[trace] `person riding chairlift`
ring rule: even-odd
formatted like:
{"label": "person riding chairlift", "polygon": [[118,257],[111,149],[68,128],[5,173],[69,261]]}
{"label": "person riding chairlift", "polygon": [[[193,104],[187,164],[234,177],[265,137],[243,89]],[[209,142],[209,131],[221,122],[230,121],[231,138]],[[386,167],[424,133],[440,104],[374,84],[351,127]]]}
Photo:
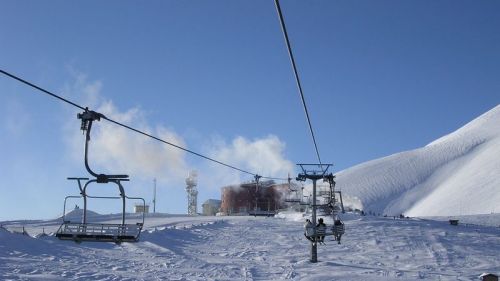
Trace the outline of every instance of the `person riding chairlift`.
{"label": "person riding chairlift", "polygon": [[338,244],[340,244],[340,240],[342,235],[344,232],[343,224],[341,220],[337,217],[336,217],[334,221],[333,233],[335,238],[338,242]]}
{"label": "person riding chairlift", "polygon": [[[319,218],[317,226],[317,229],[321,229],[323,234],[324,232],[325,233],[326,228],[326,224],[323,222],[323,218]],[[324,238],[325,236],[323,235],[322,236],[318,236],[318,242],[322,243],[324,242]]]}
{"label": "person riding chairlift", "polygon": [[308,219],[306,219],[306,221],[304,225],[304,235],[309,241],[314,242],[314,240],[311,236],[315,235],[313,234],[314,231],[312,222]]}

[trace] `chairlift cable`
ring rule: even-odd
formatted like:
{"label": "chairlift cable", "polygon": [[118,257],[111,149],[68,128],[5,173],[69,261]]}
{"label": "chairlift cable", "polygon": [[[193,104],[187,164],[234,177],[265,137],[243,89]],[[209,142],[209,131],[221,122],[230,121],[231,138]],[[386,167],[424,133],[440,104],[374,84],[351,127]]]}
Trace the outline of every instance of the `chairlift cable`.
{"label": "chairlift cable", "polygon": [[285,39],[288,52],[289,56],[293,69],[297,85],[302,103],[305,113],[315,150],[320,166],[322,163],[319,152],[312,125],[311,121],[307,107],[303,91],[299,77],[298,72],[288,36],[284,21],[279,2],[279,0],[275,0],[276,9],[278,13],[283,34]]}
{"label": "chairlift cable", "polygon": [[[218,164],[238,171],[249,175],[256,176],[257,174],[245,170],[212,158],[188,149],[172,143],[137,129],[114,120],[107,117],[101,114],[101,118],[106,120],[114,124],[125,128],[153,139],[186,152],[205,159]],[[17,76],[5,71],[0,68],[0,73],[27,85],[40,91],[59,100],[69,104],[82,110],[88,110],[88,109],[71,101],[40,87]],[[274,180],[288,180],[284,178],[267,177],[262,176],[262,178]]]}
{"label": "chairlift cable", "polygon": [[0,72],[5,75],[18,81],[30,86],[55,98],[65,102],[78,108],[82,110],[85,110],[85,108],[77,104],[48,91],[40,87],[21,78],[5,71],[1,69],[0,68]]}
{"label": "chairlift cable", "polygon": [[197,156],[216,163],[233,169],[250,175],[254,175],[255,176],[256,174],[250,172],[236,167],[222,162],[201,154],[193,151],[172,143],[164,140],[152,135],[124,124],[116,121],[104,116],[102,118],[108,121],[117,125],[133,131],[161,142],[179,149]]}

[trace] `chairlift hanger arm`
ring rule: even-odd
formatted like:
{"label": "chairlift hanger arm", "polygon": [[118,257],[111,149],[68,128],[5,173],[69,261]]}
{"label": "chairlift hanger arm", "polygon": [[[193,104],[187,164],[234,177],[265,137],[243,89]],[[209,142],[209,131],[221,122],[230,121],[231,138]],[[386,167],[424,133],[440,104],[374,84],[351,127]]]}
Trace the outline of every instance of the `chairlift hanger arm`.
{"label": "chairlift hanger arm", "polygon": [[128,178],[128,175],[114,175],[98,174],[93,171],[90,167],[88,161],[88,152],[89,148],[90,136],[93,121],[100,121],[101,118],[106,118],[103,114],[92,111],[87,109],[82,113],[77,114],[77,118],[82,120],[81,123],[81,129],[86,133],[85,150],[85,166],[87,170],[92,176],[96,177],[98,183],[106,183],[113,179],[124,179]]}

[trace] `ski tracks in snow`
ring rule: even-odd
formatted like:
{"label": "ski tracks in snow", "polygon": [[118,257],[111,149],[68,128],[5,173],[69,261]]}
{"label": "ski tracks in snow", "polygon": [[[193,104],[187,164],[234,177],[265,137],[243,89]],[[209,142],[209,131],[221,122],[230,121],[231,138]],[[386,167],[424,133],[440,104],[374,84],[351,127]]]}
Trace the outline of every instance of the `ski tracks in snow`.
{"label": "ski tracks in snow", "polygon": [[[297,232],[300,228],[297,224],[268,218],[254,218],[244,221],[231,221],[224,227],[212,229],[204,228],[193,232],[202,238],[203,243],[190,243],[185,246],[184,253],[192,262],[201,265],[217,268],[210,272],[215,276],[205,275],[206,279],[219,280],[278,280],[291,279],[296,275],[292,263],[304,253],[295,246],[297,242]],[[291,229],[283,227],[282,223],[288,224]]]}
{"label": "ski tracks in snow", "polygon": [[75,243],[67,241],[60,241],[53,237],[33,238],[0,230],[0,280],[7,280],[235,280],[415,280],[419,279],[436,280],[472,280],[483,272],[500,272],[500,230],[486,227],[471,228],[460,226],[451,226],[444,222],[408,220],[397,220],[373,217],[357,217],[346,220],[346,233],[340,246],[328,236],[325,244],[318,247],[318,264],[309,263],[310,244],[303,236],[302,223],[273,218],[232,217],[228,218],[206,218],[204,222],[201,218],[178,222],[152,227],[142,233],[140,242],[117,245],[112,243]]}
{"label": "ski tracks in snow", "polygon": [[462,227],[451,226],[444,222],[410,220],[406,219],[398,220],[371,217],[349,222],[351,225],[343,246],[334,254],[326,255],[336,266],[338,279],[344,281],[349,271],[361,272],[364,280],[406,280],[426,279],[435,280],[468,280],[475,279],[483,272],[500,272],[500,264],[496,261],[500,260],[500,231],[490,228],[483,228],[479,231]]}

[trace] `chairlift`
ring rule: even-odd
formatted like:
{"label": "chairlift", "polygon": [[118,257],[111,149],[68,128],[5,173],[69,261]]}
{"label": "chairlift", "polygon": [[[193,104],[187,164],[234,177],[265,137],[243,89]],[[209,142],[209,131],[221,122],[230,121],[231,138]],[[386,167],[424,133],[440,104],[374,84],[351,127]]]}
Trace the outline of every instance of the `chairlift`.
{"label": "chairlift", "polygon": [[340,198],[340,204],[342,213],[345,213],[341,192],[339,191],[335,191],[335,176],[330,175],[324,179],[329,183],[330,193],[330,200],[329,205],[331,209],[332,218],[333,220],[333,224],[331,228],[331,232],[333,236],[335,241],[337,241],[340,245],[341,238],[345,231],[345,226],[343,222],[338,215],[336,205],[337,205],[337,201],[334,194],[338,193]]}
{"label": "chairlift", "polygon": [[300,203],[301,201],[297,196],[289,195],[288,194],[284,200],[284,202],[289,203]]}
{"label": "chairlift", "polygon": [[312,225],[308,227],[306,227],[305,232],[306,237],[313,242],[317,242],[321,240],[321,237],[333,236],[333,240],[338,242],[340,245],[341,237],[345,232],[345,228],[344,224],[340,218],[336,218],[331,228],[323,226],[316,226]]}
{"label": "chairlift", "polygon": [[[61,240],[72,240],[76,242],[88,241],[103,242],[113,242],[117,243],[126,242],[137,242],[144,225],[145,213],[142,213],[142,221],[135,223],[126,223],[125,212],[127,200],[140,200],[145,208],[145,201],[143,198],[126,196],[122,182],[129,180],[127,175],[116,175],[96,174],[90,167],[88,163],[88,149],[90,138],[90,133],[93,121],[99,121],[103,115],[99,113],[86,109],[84,113],[76,115],[82,120],[81,129],[86,132],[85,151],[85,165],[86,169],[95,179],[83,178],[68,178],[68,180],[77,180],[80,192],[80,196],[66,196],[64,201],[63,222],[56,233],[56,236]],[[88,199],[110,199],[121,200],[122,204],[121,219],[121,223],[98,223],[88,222],[87,213],[87,203]],[[113,183],[117,185],[119,190],[119,196],[92,196],[87,194],[87,187],[94,183],[102,184]],[[80,222],[76,222],[66,219],[66,203],[69,198],[74,198],[83,199],[83,210],[82,217]],[[86,183],[82,185],[82,181]]]}
{"label": "chairlift", "polygon": [[345,228],[344,223],[339,219],[341,218],[336,218],[332,227],[332,235],[334,236],[334,240],[338,242],[340,245],[341,237],[345,232]]}
{"label": "chairlift", "polygon": [[284,200],[285,202],[290,203],[301,203],[301,195],[295,190],[289,189],[289,191]]}
{"label": "chairlift", "polygon": [[340,191],[336,192],[335,189],[335,185],[334,176],[330,174],[323,180],[329,182],[329,195],[327,204],[320,204],[315,206],[318,207],[329,208],[332,216],[333,221],[333,225],[329,228],[324,226],[316,226],[312,224],[306,227],[305,232],[306,238],[315,243],[322,241],[322,238],[326,236],[333,236],[334,240],[340,244],[341,238],[345,231],[345,226],[343,222],[340,218],[337,213],[337,201],[335,197],[335,193],[339,193],[342,213],[345,213],[344,209],[341,195]]}
{"label": "chairlift", "polygon": [[284,202],[289,203],[293,203],[290,205],[302,205],[299,203],[302,203],[303,185],[299,188],[298,186],[293,186],[291,182],[292,178],[291,179],[289,175],[288,177],[288,191],[284,200]]}

